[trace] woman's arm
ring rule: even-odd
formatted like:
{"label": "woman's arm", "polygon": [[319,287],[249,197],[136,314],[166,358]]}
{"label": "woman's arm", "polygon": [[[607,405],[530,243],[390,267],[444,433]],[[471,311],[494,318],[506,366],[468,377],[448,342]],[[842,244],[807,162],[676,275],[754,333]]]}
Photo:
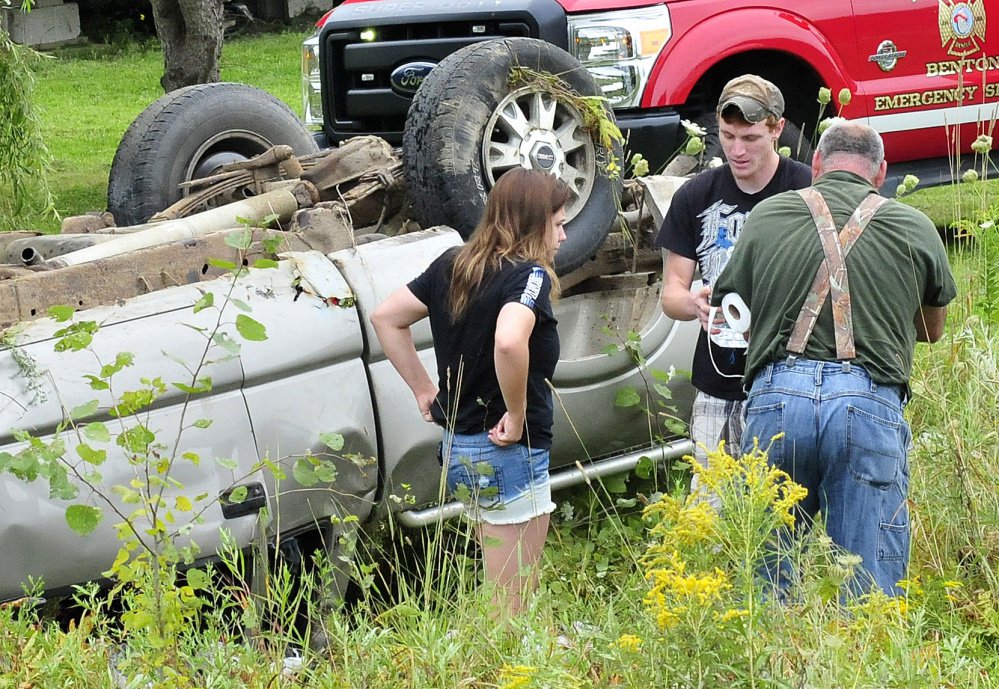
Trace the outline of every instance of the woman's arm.
{"label": "woman's arm", "polygon": [[529,361],[529,339],[536,322],[536,316],[533,310],[524,304],[513,302],[503,306],[497,319],[495,335],[494,362],[497,377],[507,411],[489,434],[490,441],[501,446],[510,445],[520,440],[524,429],[526,413],[526,398]]}
{"label": "woman's arm", "polygon": [[428,308],[415,297],[408,287],[401,287],[393,292],[375,311],[371,317],[372,324],[388,359],[413,392],[425,420],[432,422],[431,408],[438,391],[420,360],[413,341],[410,326],[428,316]]}

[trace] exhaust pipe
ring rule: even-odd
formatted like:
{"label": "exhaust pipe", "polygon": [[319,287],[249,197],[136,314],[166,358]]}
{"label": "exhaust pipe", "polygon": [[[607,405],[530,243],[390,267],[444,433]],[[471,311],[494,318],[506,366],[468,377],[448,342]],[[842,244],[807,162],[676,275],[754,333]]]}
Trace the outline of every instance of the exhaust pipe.
{"label": "exhaust pipe", "polygon": [[260,225],[271,215],[276,215],[279,223],[286,223],[299,208],[312,206],[318,199],[318,193],[312,183],[302,182],[292,188],[277,189],[254,197],[215,208],[190,216],[162,222],[143,230],[117,236],[106,242],[50,259],[44,263],[53,267],[67,267],[119,255],[140,249],[197,238],[212,232],[237,228],[246,223]]}
{"label": "exhaust pipe", "polygon": [[[588,465],[578,464],[551,473],[550,485],[553,492],[608,476],[628,472],[634,469],[642,458],[647,457],[658,464],[694,453],[694,443],[689,439],[681,439],[662,446],[658,446],[620,456],[598,461]],[[412,510],[399,513],[395,517],[402,526],[412,528],[421,528],[459,516],[464,510],[464,505],[456,500],[442,505],[421,510]]]}

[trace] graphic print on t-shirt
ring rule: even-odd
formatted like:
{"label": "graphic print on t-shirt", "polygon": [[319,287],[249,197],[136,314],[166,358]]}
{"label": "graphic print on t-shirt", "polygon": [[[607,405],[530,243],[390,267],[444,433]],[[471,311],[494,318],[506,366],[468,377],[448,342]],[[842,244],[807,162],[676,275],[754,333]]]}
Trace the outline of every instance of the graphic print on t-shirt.
{"label": "graphic print on t-shirt", "polygon": [[529,276],[523,293],[520,298],[519,302],[533,309],[537,298],[543,285],[545,271],[540,267],[533,267]]}
{"label": "graphic print on t-shirt", "polygon": [[729,260],[739,234],[746,220],[747,212],[737,212],[737,206],[718,200],[696,216],[701,220],[701,239],[696,250],[699,259],[702,278],[706,284],[713,284]]}

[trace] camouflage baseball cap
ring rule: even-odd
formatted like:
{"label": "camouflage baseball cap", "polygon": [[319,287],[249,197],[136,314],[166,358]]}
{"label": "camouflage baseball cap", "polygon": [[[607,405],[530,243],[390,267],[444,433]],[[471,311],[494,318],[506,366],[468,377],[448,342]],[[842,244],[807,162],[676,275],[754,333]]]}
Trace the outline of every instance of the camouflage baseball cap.
{"label": "camouflage baseball cap", "polygon": [[753,124],[763,121],[770,115],[780,118],[783,114],[785,104],[782,94],[774,84],[767,80],[752,74],[747,74],[735,78],[729,81],[722,90],[716,114],[721,115],[724,110],[730,106],[734,106],[739,109],[746,121]]}

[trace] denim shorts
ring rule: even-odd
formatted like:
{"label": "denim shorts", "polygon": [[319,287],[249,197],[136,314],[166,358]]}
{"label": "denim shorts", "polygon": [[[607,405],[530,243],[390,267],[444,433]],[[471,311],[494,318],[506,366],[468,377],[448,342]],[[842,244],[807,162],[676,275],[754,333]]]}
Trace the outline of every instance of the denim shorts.
{"label": "denim shorts", "polygon": [[504,447],[497,446],[490,441],[487,432],[468,435],[445,433],[442,448],[442,456],[448,489],[452,496],[465,504],[468,517],[474,521],[495,525],[518,524],[554,511],[549,480],[549,451],[516,444]]}

